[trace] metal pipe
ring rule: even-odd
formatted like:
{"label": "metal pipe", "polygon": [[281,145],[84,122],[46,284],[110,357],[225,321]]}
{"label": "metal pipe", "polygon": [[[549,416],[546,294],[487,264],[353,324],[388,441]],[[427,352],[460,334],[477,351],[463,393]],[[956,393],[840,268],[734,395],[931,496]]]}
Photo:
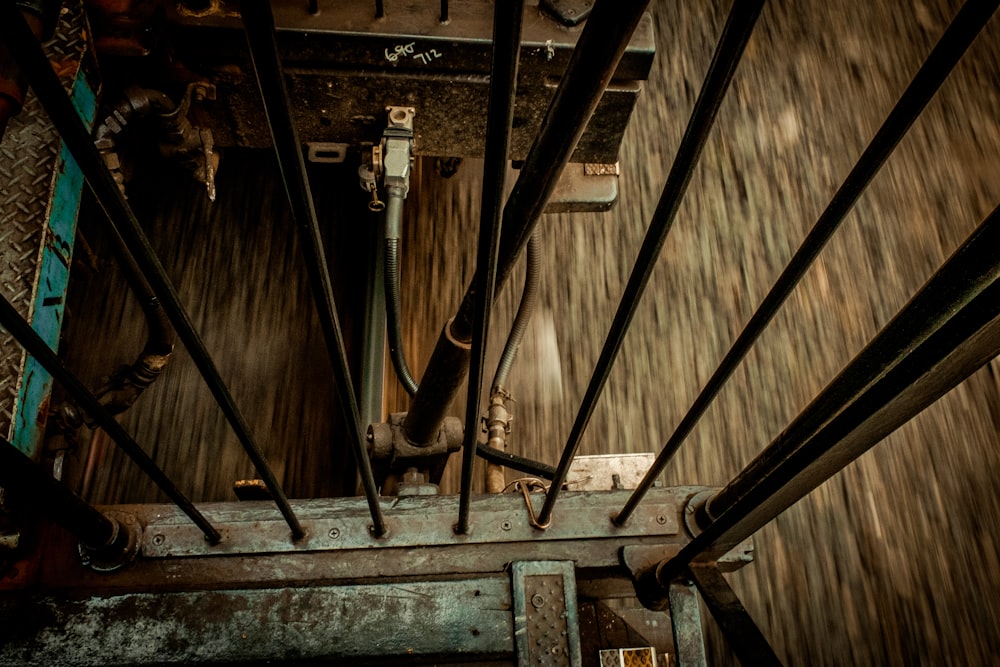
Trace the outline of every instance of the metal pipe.
{"label": "metal pipe", "polygon": [[887,325],[774,441],[709,506],[717,517],[673,559],[658,566],[655,580],[664,586],[693,560],[713,559],[729,550],[839,471],[1000,353],[1000,210],[999,206]]}
{"label": "metal pipe", "polygon": [[300,241],[305,257],[308,274],[341,400],[341,406],[348,429],[348,436],[358,468],[373,522],[373,531],[376,536],[385,535],[386,528],[360,422],[359,408],[349,370],[346,349],[339,320],[320,230],[310,189],[300,142],[291,114],[288,95],[276,43],[274,20],[268,0],[244,0],[240,7],[251,58],[261,92],[264,105],[292,215],[300,230]]}
{"label": "metal pipe", "polygon": [[383,405],[384,353],[386,342],[386,313],[385,290],[382,246],[384,235],[384,221],[381,215],[372,213],[369,217],[372,221],[370,235],[368,244],[371,260],[367,273],[367,281],[365,315],[365,329],[363,341],[362,364],[362,374],[360,387],[359,408],[362,425],[382,421]]}
{"label": "metal pipe", "polygon": [[531,238],[527,245],[525,279],[519,306],[509,333],[492,382],[492,391],[504,388],[531,318],[537,306],[541,269],[542,241],[537,231]]}
{"label": "metal pipe", "polygon": [[651,467],[615,520],[619,524],[624,523],[633,511],[703,414],[726,381],[742,360],[885,161],[998,6],[998,0],[968,0],[955,17],[803,242],[664,446]]}
{"label": "metal pipe", "polygon": [[730,83],[763,6],[765,0],[736,0],[731,8],[717,45],[710,65],[658,203],[584,397],[561,456],[556,475],[548,492],[538,520],[543,526],[549,522],[554,506],[592,414],[609,376],[642,295],[654,268],[667,235],[670,230],[691,177]]}
{"label": "metal pipe", "polygon": [[391,360],[398,380],[411,397],[417,392],[418,386],[407,363],[402,341],[400,309],[400,251],[402,211],[404,196],[400,188],[391,186],[388,190],[385,227],[384,254],[384,281],[386,292],[386,320],[388,344]]}
{"label": "metal pipe", "polygon": [[0,2],[0,38],[8,43],[39,99],[83,173],[90,188],[106,216],[108,224],[120,234],[153,289],[213,395],[261,477],[271,492],[279,509],[291,528],[293,537],[301,537],[304,533],[282,489],[251,434],[247,423],[223,381],[201,338],[180,302],[178,295],[134,214],[108,171],[90,137],[37,41],[12,3]]}
{"label": "metal pipe", "polygon": [[497,465],[527,473],[543,479],[550,480],[554,477],[556,470],[554,466],[515,455],[480,443],[477,447],[477,455],[486,461]]}
{"label": "metal pipe", "polygon": [[93,419],[113,440],[202,531],[211,543],[217,543],[221,538],[216,530],[169,478],[79,380],[63,366],[52,351],[4,295],[0,294],[0,323],[42,366]]}
{"label": "metal pipe", "polygon": [[468,384],[463,449],[458,523],[455,530],[459,534],[468,533],[470,525],[471,498],[480,411],[479,407],[485,363],[485,353],[496,281],[505,180],[513,116],[521,38],[523,0],[494,4],[494,25],[484,162],[476,270],[474,282],[480,298],[475,299],[471,356],[471,372]]}
{"label": "metal pipe", "polygon": [[[528,154],[503,211],[501,236],[493,298],[502,289],[544,210],[545,205],[609,82],[649,1],[622,3],[612,0],[597,0]],[[468,369],[468,356],[462,356],[456,346],[448,343],[449,339],[460,344],[472,341],[472,325],[480,280],[474,275],[457,314],[446,326],[425,371],[404,426],[408,438],[415,443],[429,442],[436,433],[450,404]]]}
{"label": "metal pipe", "polygon": [[99,549],[112,543],[117,532],[114,522],[74,493],[64,484],[54,478],[4,438],[0,436],[0,484],[8,494],[23,498],[27,509],[38,512],[70,531],[89,547]]}

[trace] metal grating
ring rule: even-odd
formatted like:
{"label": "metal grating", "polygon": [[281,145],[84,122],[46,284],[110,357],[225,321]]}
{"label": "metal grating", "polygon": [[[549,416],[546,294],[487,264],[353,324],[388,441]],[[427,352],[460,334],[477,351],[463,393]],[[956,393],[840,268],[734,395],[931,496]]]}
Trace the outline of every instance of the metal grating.
{"label": "metal grating", "polygon": [[[29,90],[22,113],[10,121],[0,147],[0,174],[4,195],[0,200],[0,290],[29,322],[33,319],[43,265],[43,256],[48,237],[45,232],[52,205],[60,159],[61,142],[56,131],[34,94]],[[85,34],[82,1],[65,3],[55,34],[44,46],[49,59],[60,63],[59,73],[67,93],[72,91],[87,45]],[[13,336],[0,336],[0,434],[14,440],[15,418],[27,357]]]}

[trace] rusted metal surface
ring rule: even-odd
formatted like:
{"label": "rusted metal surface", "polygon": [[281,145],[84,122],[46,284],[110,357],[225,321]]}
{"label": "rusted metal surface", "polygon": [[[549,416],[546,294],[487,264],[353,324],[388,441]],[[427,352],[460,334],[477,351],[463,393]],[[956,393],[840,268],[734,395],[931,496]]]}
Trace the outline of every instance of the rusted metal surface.
{"label": "rusted metal surface", "polygon": [[[446,545],[493,544],[499,550],[507,550],[502,544],[571,540],[657,541],[688,541],[677,534],[683,502],[693,489],[682,487],[657,490],[627,526],[617,528],[608,519],[614,503],[626,497],[626,491],[591,493],[567,493],[565,514],[546,531],[541,532],[529,527],[526,505],[519,493],[476,497],[471,504],[473,533],[458,537],[453,532],[458,500],[455,496],[386,498],[381,502],[390,533],[380,539],[369,534],[371,521],[360,499],[322,499],[291,501],[307,533],[306,539],[294,542],[289,539],[289,530],[272,504],[264,502],[212,503],[198,506],[223,535],[219,545],[208,545],[199,532],[181,512],[169,505],[136,505],[122,506],[142,517],[145,528],[143,555],[148,558],[158,558],[331,550],[386,549]],[[536,508],[541,502],[541,494],[531,495]]]}
{"label": "rusted metal surface", "polygon": [[672,582],[669,591],[669,610],[674,639],[675,657],[677,667],[707,667],[706,651],[702,628],[698,597],[693,584],[689,581],[679,580]]}
{"label": "rusted metal surface", "polygon": [[[374,20],[364,3],[329,3],[318,16],[308,13],[305,3],[287,1],[273,3],[280,48],[291,96],[296,102],[293,116],[303,141],[343,142],[356,146],[362,141],[377,142],[386,105],[407,105],[419,109],[413,144],[417,155],[483,156],[492,27],[492,2],[471,0],[454,4],[449,23],[443,26],[431,3],[396,7],[381,21]],[[233,38],[232,7],[222,6],[211,16],[184,16],[168,10],[170,33],[178,60],[210,79],[219,87],[220,104],[206,108],[213,118],[212,129],[218,144],[265,148],[270,142],[248,64],[242,57],[242,45]],[[525,13],[511,149],[513,159],[524,159],[582,28],[567,29],[532,5]],[[646,16],[573,159],[579,162],[615,162],[627,122],[652,61],[653,41],[651,22]]]}
{"label": "rusted metal surface", "polygon": [[573,561],[554,562],[521,561],[513,563],[512,574],[515,642],[518,666],[541,665],[549,667],[580,667],[582,660],[580,649],[579,623]]}
{"label": "rusted metal surface", "polygon": [[390,663],[444,655],[464,661],[509,657],[513,654],[510,581],[505,575],[453,581],[416,581],[380,584],[328,586],[293,589],[224,590],[169,593],[140,592],[82,598],[11,596],[0,599],[0,664],[77,667],[134,664],[239,663],[292,660],[362,661],[373,656]]}
{"label": "rusted metal surface", "polygon": [[[43,112],[36,96],[31,93],[21,114],[12,119],[0,137],[0,289],[51,347],[58,348],[74,241],[82,177],[65,150],[53,126]],[[20,347],[12,337],[0,333],[0,433],[33,459],[40,455],[42,434],[47,417],[52,380]],[[81,68],[87,48],[82,2],[67,2],[54,35],[44,44],[45,52],[59,72],[61,84],[73,95],[75,106],[87,123],[92,123],[96,108],[95,94]]]}

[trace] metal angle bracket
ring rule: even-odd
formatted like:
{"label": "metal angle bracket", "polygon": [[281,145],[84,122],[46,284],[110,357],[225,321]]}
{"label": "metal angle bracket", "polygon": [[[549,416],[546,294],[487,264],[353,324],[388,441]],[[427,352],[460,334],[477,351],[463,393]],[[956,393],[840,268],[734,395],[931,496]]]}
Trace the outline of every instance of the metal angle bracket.
{"label": "metal angle bracket", "polygon": [[512,564],[512,582],[514,606],[515,649],[519,666],[533,665],[578,667],[582,664],[574,564],[570,561],[519,561]]}

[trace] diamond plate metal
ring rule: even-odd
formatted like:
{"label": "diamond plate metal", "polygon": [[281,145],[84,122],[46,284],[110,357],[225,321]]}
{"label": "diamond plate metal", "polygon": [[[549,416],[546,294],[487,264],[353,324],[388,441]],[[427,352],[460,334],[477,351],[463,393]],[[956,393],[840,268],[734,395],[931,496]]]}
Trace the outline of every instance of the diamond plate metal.
{"label": "diamond plate metal", "polygon": [[577,667],[582,664],[579,632],[574,564],[567,561],[514,562],[512,570],[515,613],[515,641],[519,666],[536,665],[552,667]]}
{"label": "diamond plate metal", "polygon": [[[52,241],[48,223],[61,164],[61,142],[33,93],[29,90],[22,113],[10,121],[0,147],[0,290],[29,322],[34,319],[46,245]],[[55,34],[44,46],[68,92],[72,92],[86,48],[85,23],[82,0],[65,2]],[[13,338],[4,332],[0,334],[0,433],[14,441],[15,419],[27,361],[26,356]],[[71,246],[73,238],[62,240]],[[64,252],[60,261],[69,261]]]}

